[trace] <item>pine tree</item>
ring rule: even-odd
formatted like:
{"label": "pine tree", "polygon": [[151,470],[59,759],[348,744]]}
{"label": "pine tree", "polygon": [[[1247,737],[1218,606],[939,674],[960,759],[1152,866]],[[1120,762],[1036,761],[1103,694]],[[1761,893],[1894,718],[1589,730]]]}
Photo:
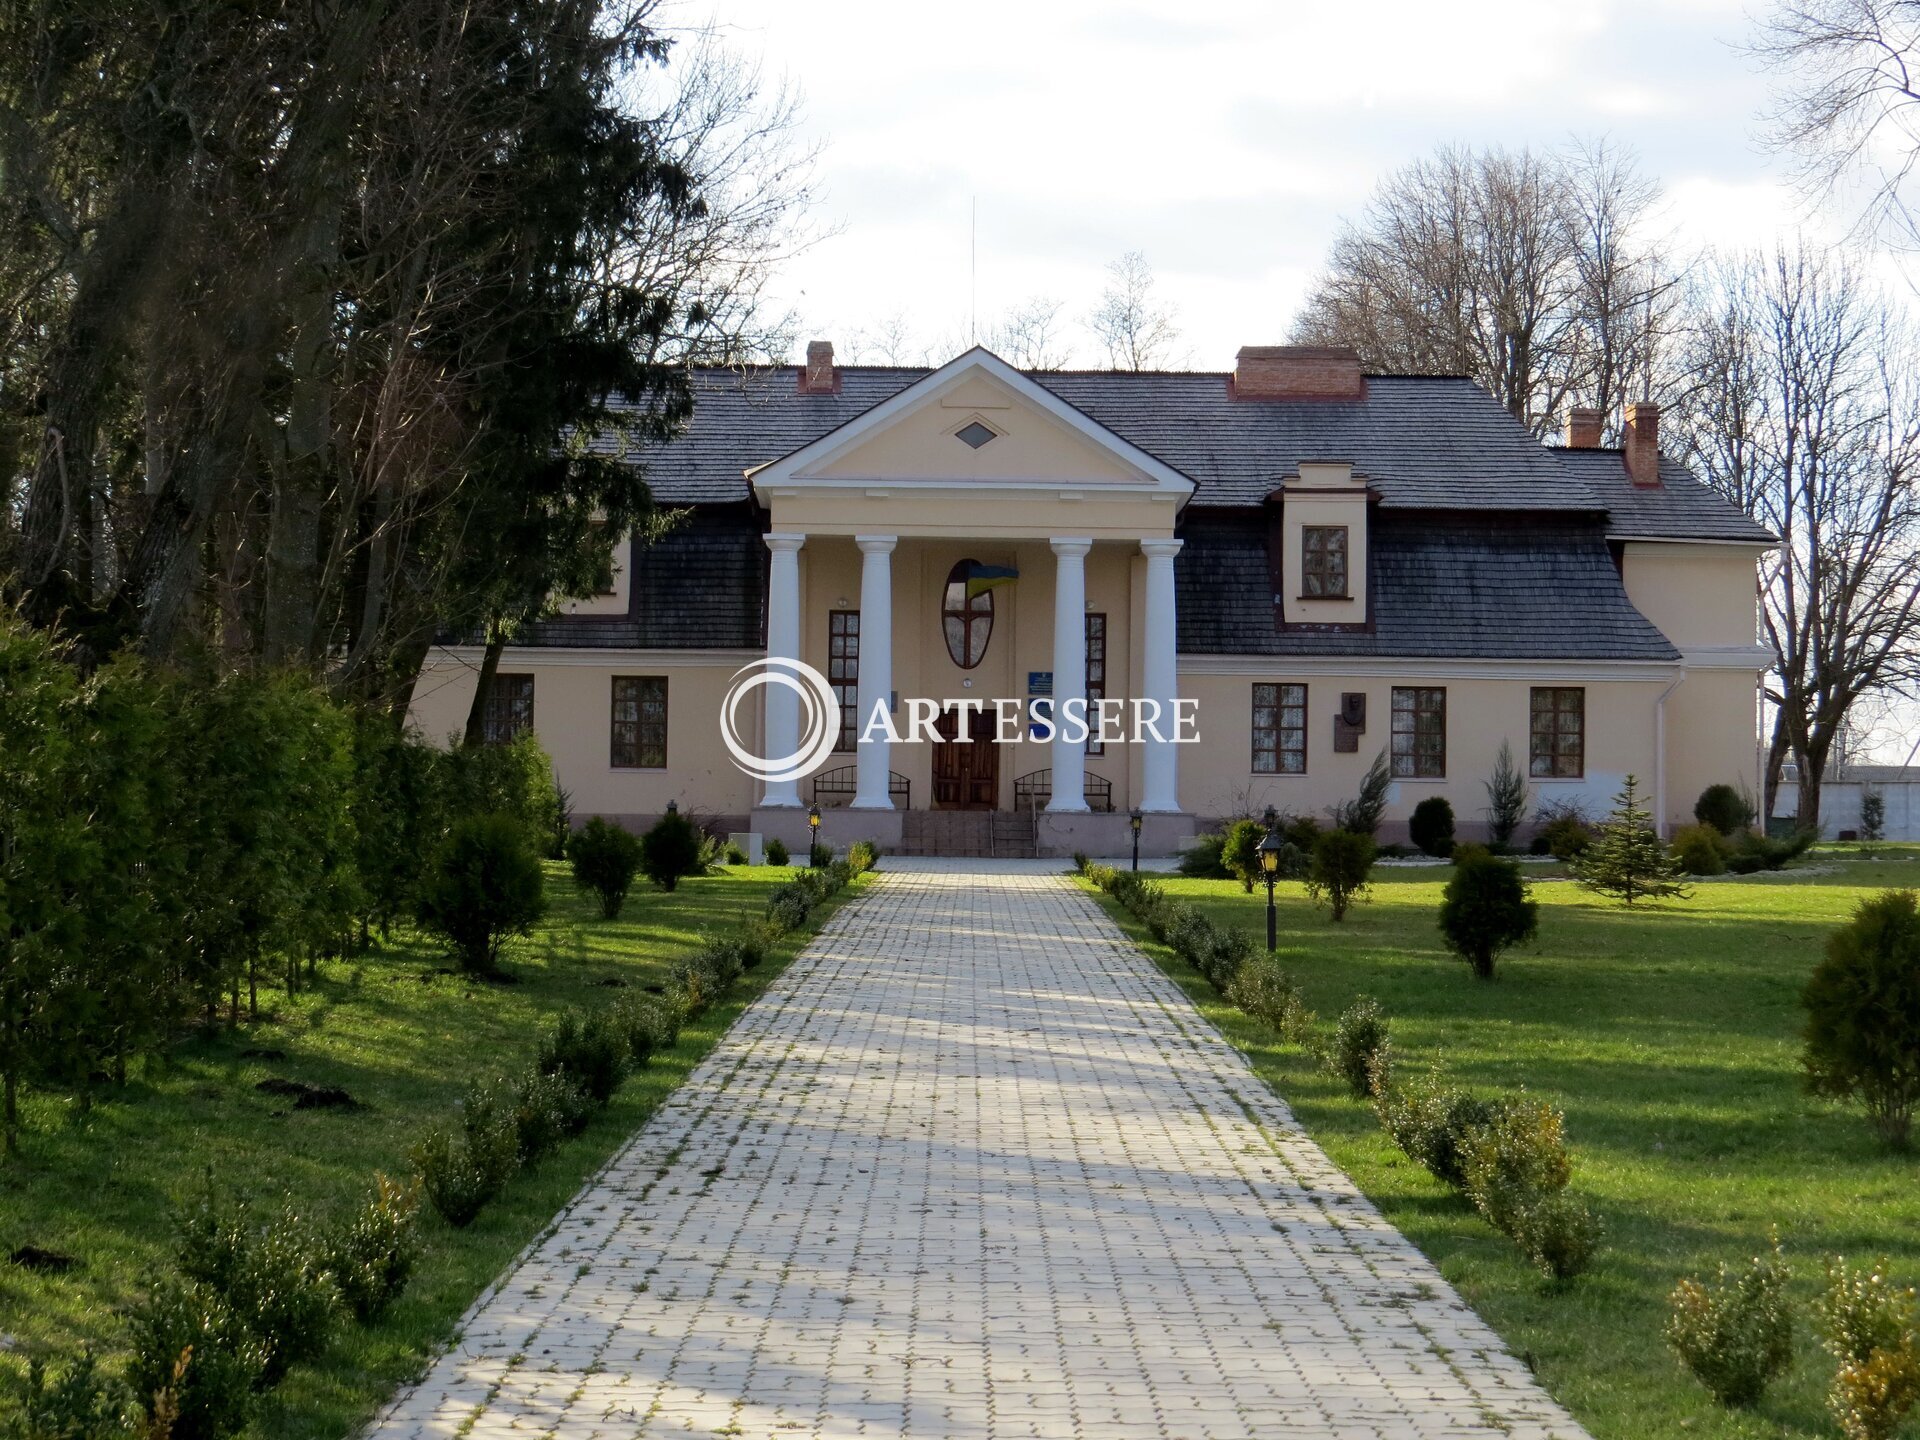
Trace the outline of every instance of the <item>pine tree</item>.
{"label": "pine tree", "polygon": [[1571,864],[1578,881],[1590,890],[1622,899],[1628,906],[1641,898],[1687,898],[1692,892],[1681,882],[1683,872],[1655,831],[1649,813],[1638,797],[1636,776],[1629,774],[1609,816],[1599,825],[1592,845]]}

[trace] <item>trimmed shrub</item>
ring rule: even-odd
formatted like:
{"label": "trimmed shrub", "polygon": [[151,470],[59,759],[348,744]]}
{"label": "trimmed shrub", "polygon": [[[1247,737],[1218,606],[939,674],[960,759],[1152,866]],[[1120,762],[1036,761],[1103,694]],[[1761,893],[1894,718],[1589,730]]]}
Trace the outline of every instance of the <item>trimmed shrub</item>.
{"label": "trimmed shrub", "polygon": [[731,938],[707,940],[691,954],[674,963],[671,973],[674,985],[687,996],[689,1007],[696,1010],[723,998],[747,968],[748,948],[742,941]]}
{"label": "trimmed shrub", "polygon": [[1861,902],[1848,922],[1828,938],[1825,957],[1815,969],[1800,999],[1808,1014],[1802,1059],[1808,1088],[1817,1095],[1863,1102],[1873,1125],[1886,1145],[1903,1150],[1910,1142],[1913,1113],[1920,1100],[1920,906],[1913,891],[1886,892]]}
{"label": "trimmed shrub", "polygon": [[762,849],[766,865],[783,867],[788,865],[790,857],[788,847],[779,838],[769,838]]}
{"label": "trimmed shrub", "polygon": [[1584,1203],[1560,1191],[1536,1199],[1520,1216],[1514,1238],[1544,1277],[1553,1282],[1566,1282],[1585,1273],[1598,1253],[1604,1228]]}
{"label": "trimmed shrub", "polygon": [[813,869],[822,869],[833,862],[833,851],[831,846],[823,842],[816,842],[809,847],[809,867]]}
{"label": "trimmed shrub", "polygon": [[1567,803],[1558,805],[1543,805],[1538,812],[1541,825],[1532,842],[1531,848],[1535,854],[1548,855],[1563,862],[1570,862],[1583,855],[1593,842],[1594,832],[1592,822],[1577,804]]}
{"label": "trimmed shrub", "polygon": [[1914,1290],[1899,1288],[1886,1278],[1886,1261],[1872,1268],[1855,1269],[1837,1258],[1827,1266],[1827,1289],[1816,1305],[1826,1346],[1838,1364],[1829,1392],[1828,1405],[1847,1440],[1890,1440],[1920,1397],[1920,1337],[1916,1337],[1916,1298]]}
{"label": "trimmed shrub", "polygon": [[626,1077],[630,1062],[630,1042],[625,1030],[606,1012],[587,1014],[571,1009],[561,1012],[541,1038],[536,1054],[535,1069],[544,1075],[563,1075],[577,1085],[597,1104],[606,1105]]}
{"label": "trimmed shrub", "polygon": [[1685,873],[1698,876],[1722,875],[1727,869],[1726,843],[1721,833],[1710,824],[1699,823],[1679,829],[1672,838],[1670,846],[1674,859]]}
{"label": "trimmed shrub", "polygon": [[667,813],[642,837],[640,869],[652,884],[665,891],[673,891],[681,879],[703,873],[705,867],[701,854],[701,835],[689,819],[677,813]]}
{"label": "trimmed shrub", "polygon": [[1312,1016],[1306,1009],[1297,981],[1281,964],[1269,956],[1255,955],[1240,966],[1228,989],[1228,997],[1238,1008],[1269,1025],[1285,1039],[1300,1040],[1311,1030]]}
{"label": "trimmed shrub", "polygon": [[614,1021],[626,1038],[631,1061],[636,1066],[643,1064],[654,1055],[671,1048],[677,1041],[679,1026],[679,1011],[667,1002],[636,995],[623,996],[612,1008],[611,1013]]}
{"label": "trimmed shrub", "polygon": [[246,1426],[259,1390],[264,1387],[270,1349],[211,1286],[171,1277],[156,1280],[127,1313],[132,1353],[127,1372],[129,1382],[152,1417],[170,1416],[169,1440],[223,1440]]}
{"label": "trimmed shrub", "polygon": [[[845,859],[852,875],[857,876],[874,870],[881,853],[880,849],[874,842],[867,840],[857,840],[850,845]],[[1086,859],[1085,855],[1076,855],[1076,868],[1084,869]]]}
{"label": "trimmed shrub", "polygon": [[16,1410],[0,1426],[0,1440],[135,1440],[140,1428],[135,1419],[136,1408],[126,1387],[101,1372],[91,1351],[84,1351],[54,1379],[50,1381],[44,1360],[37,1356],[29,1359],[25,1388]]}
{"label": "trimmed shrub", "polygon": [[1481,852],[1458,859],[1444,891],[1438,922],[1449,949],[1468,961],[1476,978],[1492,980],[1498,955],[1513,945],[1532,939],[1538,930],[1538,904],[1529,897],[1529,888],[1518,864]]}
{"label": "trimmed shrub", "polygon": [[777,887],[769,898],[766,914],[769,923],[782,932],[797,930],[805,925],[814,903],[814,895],[806,885],[796,880]]}
{"label": "trimmed shrub", "polygon": [[576,887],[594,892],[599,896],[603,919],[611,920],[618,917],[632,882],[640,867],[642,850],[641,841],[624,828],[596,816],[572,835],[566,846]]}
{"label": "trimmed shrub", "polygon": [[1753,805],[1731,785],[1718,783],[1706,787],[1699,796],[1693,810],[1696,821],[1711,828],[1719,835],[1731,837],[1754,824],[1755,816]]}
{"label": "trimmed shrub", "polygon": [[183,1276],[216,1292],[265,1349],[263,1383],[276,1385],[293,1363],[323,1350],[337,1322],[341,1296],[333,1277],[325,1268],[325,1248],[289,1204],[273,1218],[261,1222],[247,1202],[228,1204],[215,1197],[210,1184],[205,1195],[176,1219],[176,1256]]}
{"label": "trimmed shrub", "polygon": [[1492,1123],[1497,1106],[1445,1081],[1438,1072],[1431,1072],[1420,1081],[1374,1093],[1375,1110],[1385,1128],[1401,1150],[1424,1167],[1439,1181],[1459,1190],[1465,1187],[1465,1153],[1476,1135]]}
{"label": "trimmed shrub", "polygon": [[1305,854],[1310,855],[1314,845],[1323,830],[1319,820],[1310,815],[1281,815],[1278,830],[1285,841],[1301,850]]}
{"label": "trimmed shrub", "polygon": [[418,1178],[404,1187],[379,1174],[373,1197],[328,1231],[323,1242],[324,1263],[333,1276],[345,1303],[359,1322],[368,1323],[378,1319],[405,1288],[419,1251],[417,1224],[421,1186]]}
{"label": "trimmed shrub", "polygon": [[1409,819],[1409,836],[1413,844],[1427,855],[1443,858],[1451,854],[1454,847],[1455,819],[1453,810],[1448,800],[1442,796],[1428,796],[1416,805]]}
{"label": "trimmed shrub", "polygon": [[1792,1316],[1785,1294],[1788,1272],[1775,1238],[1769,1252],[1755,1257],[1737,1273],[1722,1263],[1711,1287],[1691,1278],[1682,1280],[1671,1296],[1665,1336],[1682,1361],[1720,1405],[1745,1407],[1757,1401],[1769,1383],[1788,1368],[1792,1357]]}
{"label": "trimmed shrub", "polygon": [[[592,1099],[569,1073],[546,1073],[533,1069],[516,1081],[496,1081],[512,1114],[518,1161],[523,1166],[535,1165],[567,1139],[584,1131],[596,1107]],[[470,1098],[467,1112],[472,1115],[475,1104]]]}
{"label": "trimmed shrub", "polygon": [[1385,1089],[1391,1067],[1391,1040],[1385,1014],[1373,997],[1361,996],[1339,1017],[1331,1046],[1326,1057],[1327,1068],[1347,1084],[1351,1094],[1358,1098],[1367,1098]]}
{"label": "trimmed shrub", "polygon": [[1920,1346],[1910,1336],[1906,1343],[1893,1349],[1875,1349],[1866,1360],[1840,1365],[1828,1394],[1829,1408],[1848,1440],[1892,1440],[1906,1416],[1920,1400]]}
{"label": "trimmed shrub", "polygon": [[1222,858],[1226,835],[1220,832],[1204,832],[1197,835],[1192,845],[1181,852],[1177,864],[1178,873],[1189,877],[1213,879],[1231,878]]}
{"label": "trimmed shrub", "polygon": [[1367,881],[1376,852],[1373,840],[1366,834],[1344,829],[1323,832],[1315,842],[1307,882],[1308,892],[1316,904],[1327,903],[1334,921],[1341,922],[1355,898],[1364,898],[1368,890]]}
{"label": "trimmed shrub", "polygon": [[457,821],[437,851],[420,886],[415,908],[421,926],[442,938],[464,971],[485,975],[497,974],[505,945],[512,937],[527,935],[545,912],[544,876],[522,825],[507,815],[481,815]]}
{"label": "trimmed shrub", "polygon": [[518,1165],[519,1138],[515,1115],[502,1107],[489,1109],[483,1114],[469,1114],[462,1130],[436,1129],[414,1147],[410,1155],[427,1199],[439,1215],[456,1229],[468,1226],[511,1177]]}
{"label": "trimmed shrub", "polygon": [[1504,1101],[1494,1108],[1487,1122],[1468,1133],[1459,1151],[1464,1193],[1489,1223],[1502,1232],[1519,1238],[1523,1216],[1542,1197],[1563,1190],[1570,1176],[1570,1163],[1564,1140],[1564,1117],[1557,1108],[1545,1102],[1522,1098]]}
{"label": "trimmed shrub", "polygon": [[1261,874],[1258,848],[1265,835],[1263,827],[1252,819],[1240,819],[1231,823],[1225,831],[1220,848],[1220,864],[1227,874],[1241,883],[1245,893],[1250,893]]}

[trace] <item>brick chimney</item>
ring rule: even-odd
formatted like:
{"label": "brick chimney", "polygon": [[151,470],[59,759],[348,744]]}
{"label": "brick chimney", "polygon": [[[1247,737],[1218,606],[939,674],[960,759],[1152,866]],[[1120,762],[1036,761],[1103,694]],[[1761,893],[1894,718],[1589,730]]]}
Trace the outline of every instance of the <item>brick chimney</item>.
{"label": "brick chimney", "polygon": [[1594,449],[1601,445],[1605,412],[1597,408],[1575,407],[1568,410],[1565,423],[1565,447],[1571,449]]}
{"label": "brick chimney", "polygon": [[1634,486],[1657,487],[1661,484],[1659,473],[1659,405],[1644,401],[1627,404],[1625,408],[1623,446],[1627,474]]}
{"label": "brick chimney", "polygon": [[1344,346],[1246,346],[1239,350],[1229,393],[1235,400],[1313,399],[1317,400],[1357,400],[1363,397],[1363,384],[1358,352]]}
{"label": "brick chimney", "polygon": [[834,351],[831,341],[817,340],[808,343],[806,361],[799,374],[798,392],[802,394],[837,394],[840,387],[840,372],[834,362]]}

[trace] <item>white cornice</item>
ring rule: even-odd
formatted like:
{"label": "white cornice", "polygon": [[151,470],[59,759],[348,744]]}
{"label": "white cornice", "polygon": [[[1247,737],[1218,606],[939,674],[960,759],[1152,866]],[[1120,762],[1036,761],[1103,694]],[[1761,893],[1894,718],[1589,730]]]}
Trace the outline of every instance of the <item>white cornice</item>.
{"label": "white cornice", "polygon": [[1683,647],[1682,662],[1688,669],[1709,669],[1759,672],[1771,669],[1774,663],[1774,656],[1771,650],[1760,646]]}
{"label": "white cornice", "polygon": [[1777,541],[1739,540],[1696,537],[1645,535],[1608,531],[1607,540],[1640,544],[1656,544],[1666,546],[1695,546],[1718,548],[1746,548],[1758,555],[1779,547]]}
{"label": "white cornice", "polygon": [[[627,649],[611,647],[574,647],[508,646],[503,652],[500,666],[585,666],[621,669],[640,668],[736,668],[765,655],[764,648],[720,649]],[[478,670],[484,658],[484,646],[435,646],[429,656],[428,665],[456,665]]]}
{"label": "white cornice", "polygon": [[1404,683],[1428,677],[1462,680],[1528,680],[1534,682],[1614,682],[1665,683],[1684,674],[1681,664],[1670,662],[1583,660],[1513,660],[1411,657],[1182,654],[1178,657],[1177,668],[1182,674],[1244,676],[1261,679],[1294,676],[1333,676],[1390,679]]}

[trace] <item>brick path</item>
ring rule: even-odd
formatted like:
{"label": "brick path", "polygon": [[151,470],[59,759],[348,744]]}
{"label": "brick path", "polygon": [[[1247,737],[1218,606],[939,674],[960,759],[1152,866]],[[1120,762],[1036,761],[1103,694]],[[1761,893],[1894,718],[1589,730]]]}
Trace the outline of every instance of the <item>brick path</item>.
{"label": "brick path", "polygon": [[1422,1257],[1378,1216],[1219,1035],[1089,901],[1058,878],[1010,868],[986,874],[893,873],[840,912],[677,1093],[468,1317],[460,1344],[373,1427],[378,1437],[739,1435],[751,1437],[1340,1437],[1582,1436]]}

